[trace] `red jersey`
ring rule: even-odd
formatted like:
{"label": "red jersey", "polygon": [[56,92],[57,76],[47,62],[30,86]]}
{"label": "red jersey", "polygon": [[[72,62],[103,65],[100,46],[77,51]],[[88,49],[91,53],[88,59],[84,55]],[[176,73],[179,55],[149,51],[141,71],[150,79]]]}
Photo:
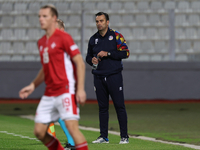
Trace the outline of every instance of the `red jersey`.
{"label": "red jersey", "polygon": [[71,60],[75,55],[80,54],[78,47],[74,42],[71,36],[67,33],[58,29],[56,29],[52,36],[47,39],[46,35],[45,35],[40,39],[38,41],[38,48],[40,53],[41,61],[43,68],[44,73],[45,75],[45,79],[46,87],[44,95],[49,96],[56,96],[60,95],[64,93],[69,93],[74,94],[75,92],[75,85],[76,81],[75,72],[75,67],[72,61]]}

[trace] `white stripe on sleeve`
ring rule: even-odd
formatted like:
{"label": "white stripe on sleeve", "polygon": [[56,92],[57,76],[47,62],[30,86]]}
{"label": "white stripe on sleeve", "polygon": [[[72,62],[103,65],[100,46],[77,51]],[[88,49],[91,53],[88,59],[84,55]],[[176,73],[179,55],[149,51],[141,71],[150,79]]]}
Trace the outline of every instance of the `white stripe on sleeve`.
{"label": "white stripe on sleeve", "polygon": [[79,48],[78,47],[75,43],[74,45],[70,46],[71,51],[73,51]]}

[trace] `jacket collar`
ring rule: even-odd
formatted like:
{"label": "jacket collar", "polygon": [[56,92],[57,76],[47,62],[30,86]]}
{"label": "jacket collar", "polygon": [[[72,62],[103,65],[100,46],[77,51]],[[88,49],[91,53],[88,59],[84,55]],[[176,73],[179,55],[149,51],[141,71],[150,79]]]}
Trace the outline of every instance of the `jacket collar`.
{"label": "jacket collar", "polygon": [[99,35],[99,31],[97,31],[97,35],[102,38],[106,37],[110,32],[111,29],[108,27],[108,29],[105,35],[102,37],[100,33]]}

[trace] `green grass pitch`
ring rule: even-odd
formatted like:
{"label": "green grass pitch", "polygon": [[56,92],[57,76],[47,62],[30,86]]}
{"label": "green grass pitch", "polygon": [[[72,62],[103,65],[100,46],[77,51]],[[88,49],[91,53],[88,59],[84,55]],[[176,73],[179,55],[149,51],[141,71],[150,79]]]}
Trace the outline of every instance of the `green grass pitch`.
{"label": "green grass pitch", "polygon": [[[178,104],[128,104],[126,105],[128,116],[128,127],[130,135],[139,135],[157,138],[168,141],[173,141],[184,142],[193,144],[200,145],[200,129],[200,120],[198,119],[200,114],[200,103],[182,103]],[[17,115],[23,115],[34,114],[37,104],[0,104],[0,114],[2,114],[0,117],[0,150],[42,150],[48,149],[40,142],[35,140],[33,133],[34,122],[30,120],[17,117]],[[189,150],[192,148],[187,148],[180,146],[175,146],[173,145],[135,139],[130,138],[130,143],[126,145],[119,145],[120,137],[115,135],[109,134],[110,144],[92,144],[91,142],[99,136],[99,132],[87,131],[82,130],[88,142],[90,150],[106,150],[104,149],[112,150],[116,149],[131,150],[177,150]],[[80,125],[98,128],[99,124],[98,119],[98,104],[86,104],[84,107],[80,107],[81,112],[81,116]],[[110,114],[109,123],[109,129],[115,131],[119,131],[119,128],[117,120],[115,111],[113,105],[110,105],[109,114]],[[65,143],[67,140],[60,126],[56,126],[56,134],[61,143]]]}

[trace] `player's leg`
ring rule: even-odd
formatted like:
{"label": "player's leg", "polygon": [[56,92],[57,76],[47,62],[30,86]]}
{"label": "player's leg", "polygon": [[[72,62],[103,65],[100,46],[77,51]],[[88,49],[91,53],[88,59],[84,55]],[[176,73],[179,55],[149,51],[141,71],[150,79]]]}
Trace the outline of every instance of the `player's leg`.
{"label": "player's leg", "polygon": [[108,136],[108,125],[109,111],[108,113],[109,105],[109,94],[107,88],[106,78],[102,77],[98,77],[94,75],[94,87],[98,103],[99,108],[99,112],[100,130],[100,137],[96,140],[91,143],[109,143]]}
{"label": "player's leg", "polygon": [[122,74],[120,73],[112,75],[107,78],[107,81],[109,88],[108,87],[112,99],[114,104],[118,119],[120,128],[120,131],[121,139],[128,138],[127,129],[127,115],[125,106],[124,101],[123,84]]}
{"label": "player's leg", "polygon": [[75,95],[73,94],[66,93],[57,97],[56,100],[57,105],[56,105],[58,112],[59,110],[60,117],[62,120],[66,120],[65,121],[66,126],[69,131],[69,132],[74,140],[75,144],[75,146],[76,150],[88,150],[87,142],[83,134],[80,132],[78,123],[79,117],[80,119],[79,112],[79,108],[77,104],[75,99]]}
{"label": "player's leg", "polygon": [[60,117],[58,121],[59,123],[67,138],[68,142],[66,145],[66,147],[71,148],[69,147],[75,146],[75,145],[74,141],[67,128],[66,127],[65,123]]}
{"label": "player's leg", "polygon": [[45,146],[50,150],[64,150],[64,149],[56,137],[51,136],[47,131],[49,123],[58,120],[59,116],[59,114],[54,106],[55,99],[52,97],[43,96],[42,99],[41,99],[36,111],[35,124],[34,133],[37,138],[42,141]]}
{"label": "player's leg", "polygon": [[75,146],[76,150],[88,150],[88,148],[86,140],[84,136],[80,131],[79,129],[79,125],[78,120],[65,120],[65,123],[68,129],[74,140],[75,144]]}

